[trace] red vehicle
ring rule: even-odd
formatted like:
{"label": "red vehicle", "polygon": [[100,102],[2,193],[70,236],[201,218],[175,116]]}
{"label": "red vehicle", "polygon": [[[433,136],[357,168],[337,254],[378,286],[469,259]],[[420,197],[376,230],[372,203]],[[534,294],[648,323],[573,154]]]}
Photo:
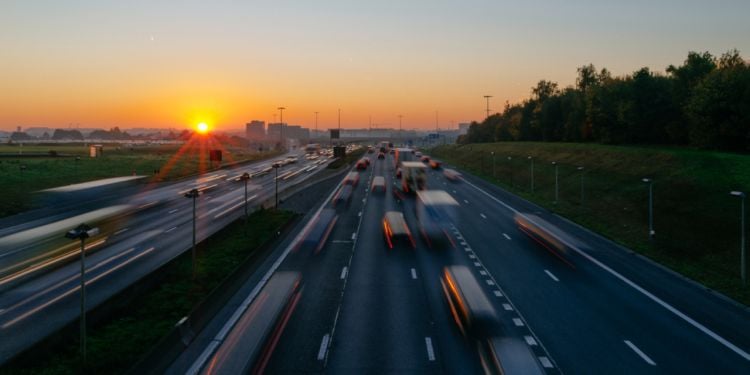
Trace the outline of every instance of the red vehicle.
{"label": "red vehicle", "polygon": [[429,164],[432,169],[438,169],[442,166],[442,162],[438,160],[434,159],[433,159],[431,160],[430,160]]}
{"label": "red vehicle", "polygon": [[369,159],[362,158],[364,159],[360,159],[356,164],[356,169],[361,170],[365,170],[367,167],[369,163],[366,161]]}
{"label": "red vehicle", "polygon": [[419,159],[424,163],[429,163],[430,161],[430,157],[426,155],[424,155]]}

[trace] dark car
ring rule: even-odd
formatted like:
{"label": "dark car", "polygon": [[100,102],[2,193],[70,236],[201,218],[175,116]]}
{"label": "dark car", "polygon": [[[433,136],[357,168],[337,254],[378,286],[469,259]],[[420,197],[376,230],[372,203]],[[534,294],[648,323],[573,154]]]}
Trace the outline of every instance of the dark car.
{"label": "dark car", "polygon": [[384,159],[385,157],[385,153],[383,152],[379,152],[378,156],[376,157],[379,159]]}
{"label": "dark car", "polygon": [[329,235],[336,223],[338,216],[335,210],[330,208],[326,208],[321,211],[320,214],[310,228],[300,246],[303,250],[314,250],[315,253],[319,252],[325,244]]}
{"label": "dark car", "polygon": [[352,185],[346,184],[339,189],[333,200],[333,207],[340,211],[345,210],[349,206],[353,192],[353,188]]}

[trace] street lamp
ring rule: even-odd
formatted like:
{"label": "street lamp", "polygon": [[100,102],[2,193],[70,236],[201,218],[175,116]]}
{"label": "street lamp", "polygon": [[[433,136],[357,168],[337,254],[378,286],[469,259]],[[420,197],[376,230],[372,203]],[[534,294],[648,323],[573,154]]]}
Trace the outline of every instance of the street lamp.
{"label": "street lamp", "polygon": [[244,207],[245,221],[247,222],[248,215],[247,198],[247,191],[248,181],[250,180],[250,176],[249,173],[245,172],[240,176],[240,180],[245,182],[244,183]]}
{"label": "street lamp", "polygon": [[558,163],[554,160],[551,164],[554,166],[555,170],[555,196],[554,203],[557,204],[559,196],[559,182],[558,175],[559,177],[558,170]]}
{"label": "street lamp", "polygon": [[80,240],[81,257],[80,258],[80,288],[81,292],[80,297],[80,325],[81,347],[82,362],[84,367],[86,363],[86,312],[85,289],[85,241],[86,239],[99,233],[98,228],[92,228],[85,224],[81,224],[77,227],[69,231],[65,234],[65,238],[72,239],[76,239]]}
{"label": "street lamp", "polygon": [[202,194],[198,190],[194,188],[184,195],[186,198],[192,198],[193,203],[192,232],[192,278],[195,279],[196,277],[196,199]]}
{"label": "street lamp", "polygon": [[649,185],[649,239],[653,239],[655,233],[653,225],[653,179],[649,178],[644,178],[641,180]]}
{"label": "street lamp", "polygon": [[747,286],[746,285],[746,251],[745,228],[745,199],[746,193],[739,191],[731,191],[730,194],[741,198],[741,214],[740,218],[741,230],[740,244],[741,256],[740,262],[741,270],[741,276],[743,287]]}
{"label": "street lamp", "polygon": [[280,166],[278,163],[275,163],[272,165],[275,171],[275,209],[278,209],[279,200],[278,195],[278,170]]}
{"label": "street lamp", "polygon": [[533,195],[534,189],[534,159],[532,156],[528,156],[528,160],[530,160],[531,168],[531,173],[530,177],[531,181],[531,192]]}
{"label": "street lamp", "polygon": [[496,162],[495,153],[493,150],[491,153],[493,160],[493,178],[496,178]]}
{"label": "street lamp", "polygon": [[75,161],[75,173],[77,179],[78,177],[78,165],[80,161],[80,156],[76,156]]}
{"label": "street lamp", "polygon": [[286,149],[285,148],[283,144],[284,143],[283,138],[283,131],[284,127],[283,118],[283,110],[287,108],[283,107],[278,107],[280,119],[280,143],[282,143],[282,148]]}
{"label": "street lamp", "polygon": [[578,168],[577,166],[577,170],[581,171],[581,205],[585,204],[584,203],[584,174],[585,174],[583,166],[579,166]]}
{"label": "street lamp", "polygon": [[512,188],[513,184],[513,169],[511,164],[512,158],[513,157],[509,156],[507,158],[509,167],[510,169],[510,185]]}
{"label": "street lamp", "polygon": [[316,137],[317,139],[318,129],[318,113],[320,113],[316,111],[315,114],[315,131]]}

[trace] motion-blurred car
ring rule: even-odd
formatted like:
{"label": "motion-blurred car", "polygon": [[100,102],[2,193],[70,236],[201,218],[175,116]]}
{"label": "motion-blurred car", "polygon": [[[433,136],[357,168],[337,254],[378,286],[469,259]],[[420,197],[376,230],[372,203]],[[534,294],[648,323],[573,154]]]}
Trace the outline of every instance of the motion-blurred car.
{"label": "motion-blurred car", "polygon": [[400,179],[402,176],[402,172],[400,168],[397,168],[396,171],[396,178]]}
{"label": "motion-blurred car", "polygon": [[430,161],[430,157],[426,155],[422,155],[424,156],[421,156],[420,161],[422,161],[424,163],[429,163]]}
{"label": "motion-blurred car", "polygon": [[429,163],[430,167],[433,169],[437,169],[441,168],[442,164],[442,162],[438,160],[434,159],[431,159]]}
{"label": "motion-blurred car", "polygon": [[455,170],[453,169],[446,168],[445,170],[444,168],[443,174],[445,178],[451,181],[456,181],[460,180],[461,176],[461,174]]}
{"label": "motion-blurred car", "polygon": [[365,158],[358,160],[356,164],[356,169],[359,170],[364,170],[367,168],[368,164]]}
{"label": "motion-blurred car", "polygon": [[321,211],[318,217],[317,217],[302,241],[300,247],[305,250],[313,250],[316,254],[322,249],[326,242],[329,235],[336,223],[338,216],[334,209],[326,208]]}
{"label": "motion-blurred car", "polygon": [[382,192],[383,194],[386,190],[385,179],[383,176],[375,176],[373,179],[371,187],[371,191],[374,193]]}
{"label": "motion-blurred car", "polygon": [[335,196],[333,200],[333,206],[336,210],[341,211],[345,210],[349,206],[353,193],[353,189],[352,185],[344,184],[346,185],[341,186]]}
{"label": "motion-blurred car", "polygon": [[394,211],[387,211],[384,216],[382,222],[385,239],[389,249],[391,249],[400,244],[405,244],[411,246],[412,248],[416,248],[416,244],[407,225],[402,212]]}
{"label": "motion-blurred car", "polygon": [[381,151],[380,153],[379,151],[377,158],[380,159],[385,159],[385,153]]}
{"label": "motion-blurred car", "polygon": [[349,172],[346,176],[343,182],[344,185],[349,185],[356,186],[358,183],[360,178],[358,173],[356,172]]}

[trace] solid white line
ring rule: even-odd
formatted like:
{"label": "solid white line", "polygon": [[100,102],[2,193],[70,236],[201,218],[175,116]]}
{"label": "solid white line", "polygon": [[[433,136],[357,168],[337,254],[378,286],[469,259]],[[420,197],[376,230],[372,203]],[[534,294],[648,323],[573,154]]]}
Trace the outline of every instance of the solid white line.
{"label": "solid white line", "polygon": [[171,210],[167,213],[172,214],[176,212],[180,210],[178,209],[175,209]]}
{"label": "solid white line", "polygon": [[503,235],[507,240],[511,240],[511,237],[505,233],[503,233]]}
{"label": "solid white line", "polygon": [[554,367],[550,361],[546,356],[537,357],[544,368],[552,368]]}
{"label": "solid white line", "polygon": [[513,321],[515,325],[519,327],[524,326],[524,324],[522,320],[518,318],[513,318]]}
{"label": "solid white line", "polygon": [[524,338],[526,342],[529,346],[536,346],[537,344],[536,340],[531,336],[524,336]]}
{"label": "solid white line", "polygon": [[348,271],[348,267],[346,266],[344,266],[342,270],[340,275],[340,279],[345,279],[347,275]]}
{"label": "solid white line", "polygon": [[469,202],[468,200],[464,200],[464,201],[467,205]]}
{"label": "solid white line", "polygon": [[325,334],[322,339],[320,347],[317,358],[319,360],[323,360],[325,357],[327,350],[330,338],[330,334]]}
{"label": "solid white line", "polygon": [[417,277],[416,270],[413,268],[411,268],[411,273],[412,279],[417,279]]}
{"label": "solid white line", "polygon": [[656,366],[656,363],[648,356],[636,346],[631,342],[628,340],[624,340],[624,343],[628,346],[646,362],[650,365],[652,366]]}
{"label": "solid white line", "polygon": [[482,213],[480,213],[480,215],[483,219],[487,219],[487,217]]}
{"label": "solid white line", "polygon": [[[687,315],[646,290],[642,287],[601,262],[587,253],[570,244],[567,240],[552,235],[558,240],[590,261],[633,288],[664,308],[687,322],[705,334],[717,341],[737,354],[746,360],[750,361],[750,354],[735,345]],[[506,208],[515,213],[524,216],[525,219],[537,225],[535,222],[512,207],[496,198],[487,192],[468,181],[463,180],[468,184],[474,188]]]}
{"label": "solid white line", "polygon": [[165,233],[168,233],[178,228],[177,227],[176,225],[175,227],[173,227],[169,229],[166,230]]}
{"label": "solid white line", "polygon": [[429,361],[435,361],[435,356],[431,338],[429,337],[425,337],[425,340],[428,358]]}
{"label": "solid white line", "polygon": [[507,311],[513,311],[513,309],[511,305],[506,303],[504,304],[503,305],[503,309]]}
{"label": "solid white line", "polygon": [[495,290],[494,293],[496,297],[502,297],[503,295],[501,291],[497,290]]}
{"label": "solid white line", "polygon": [[127,228],[124,228],[115,232],[114,235],[116,235],[120,234],[129,230],[129,228],[125,227]]}
{"label": "solid white line", "polygon": [[548,270],[545,269],[544,272],[551,278],[556,282],[559,282],[559,279],[553,274]]}

